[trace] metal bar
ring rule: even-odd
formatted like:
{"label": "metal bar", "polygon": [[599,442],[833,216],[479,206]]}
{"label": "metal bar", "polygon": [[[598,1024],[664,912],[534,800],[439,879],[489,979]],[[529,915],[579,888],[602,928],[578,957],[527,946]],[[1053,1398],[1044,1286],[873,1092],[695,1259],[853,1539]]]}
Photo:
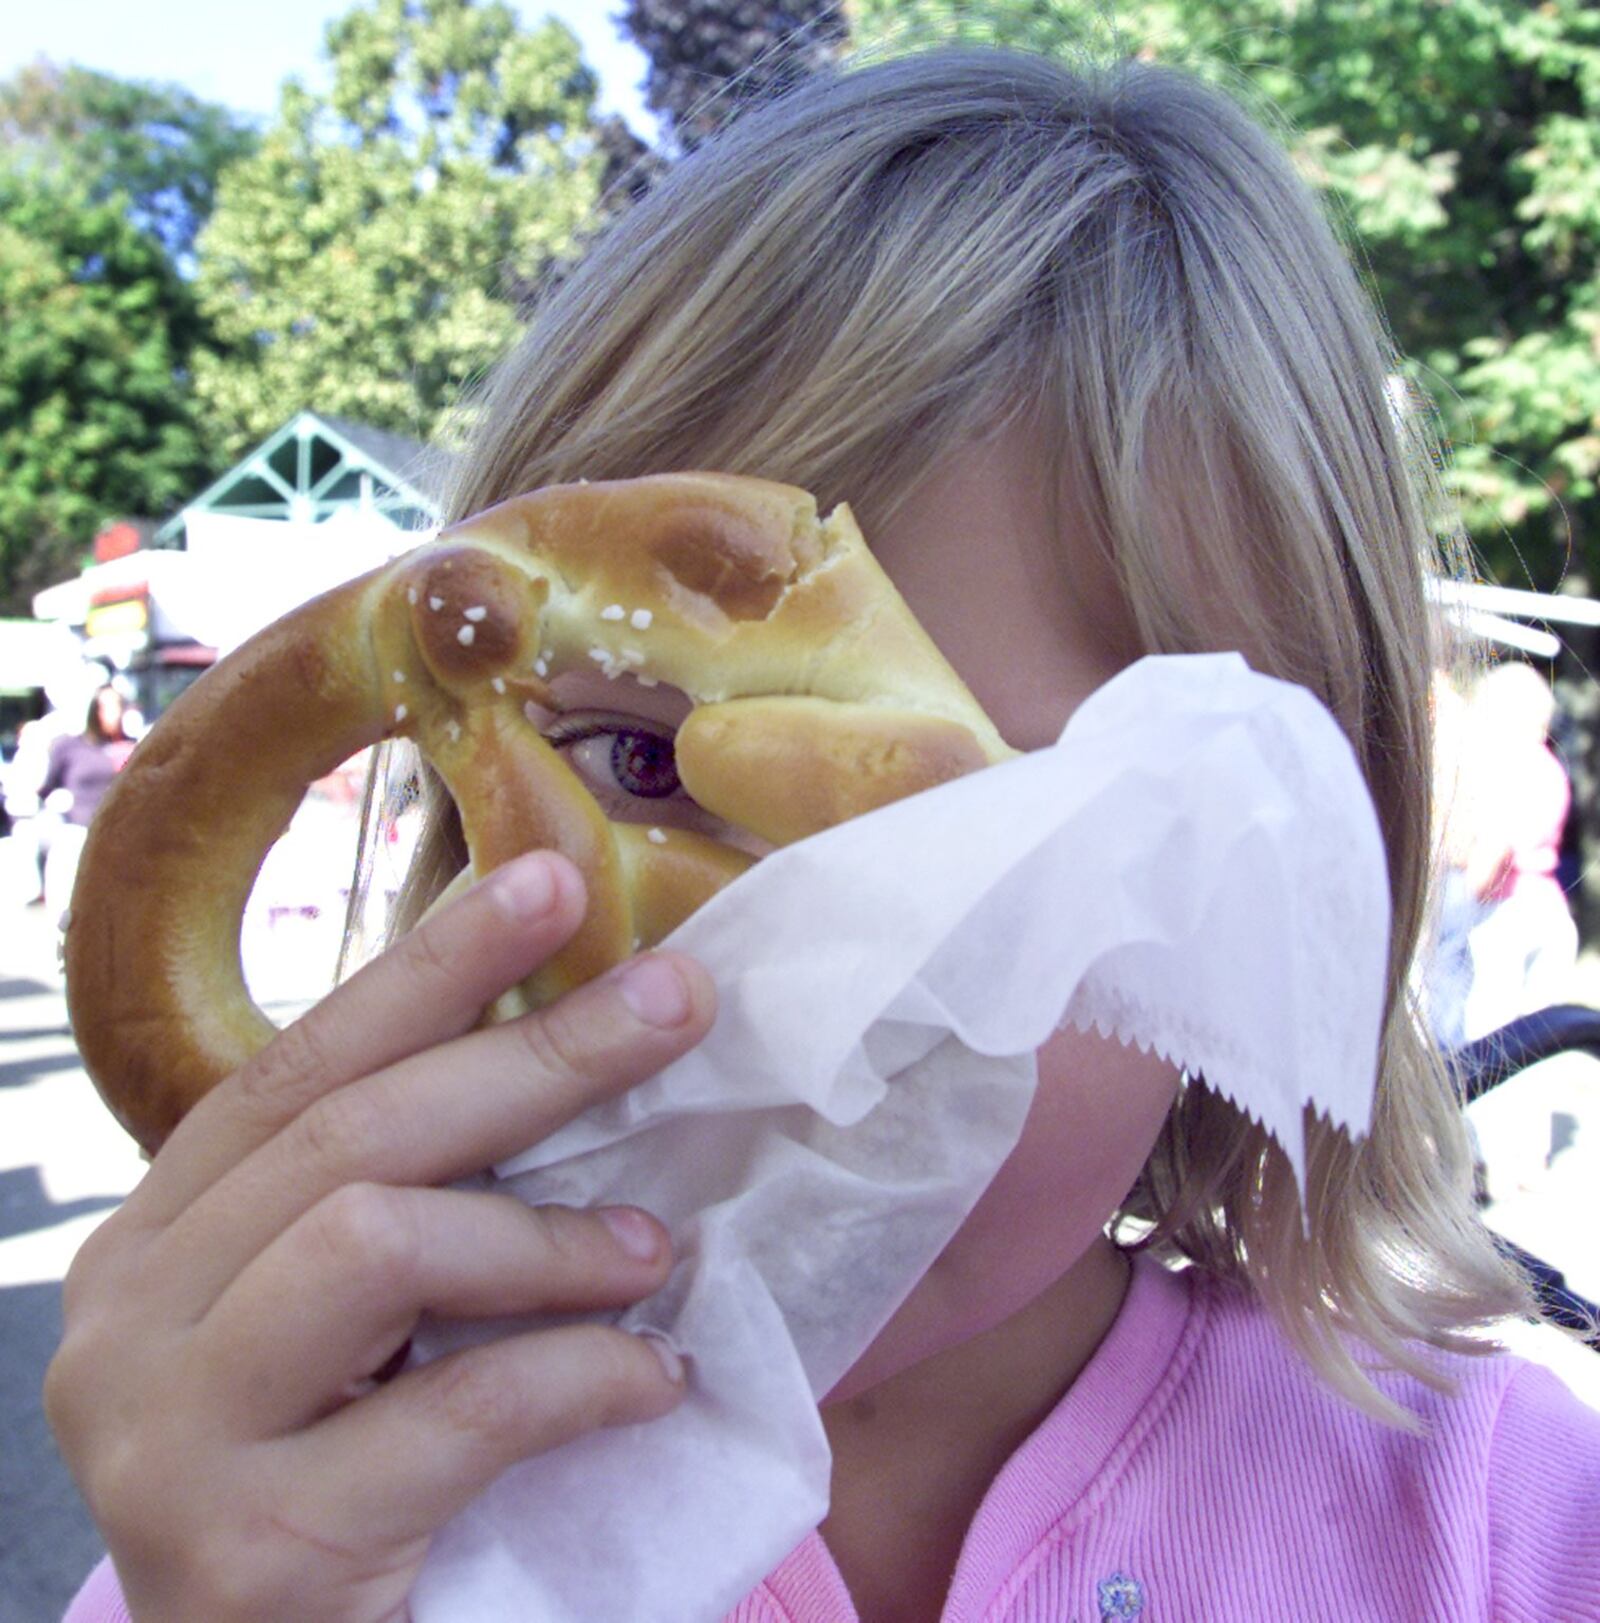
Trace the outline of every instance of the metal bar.
{"label": "metal bar", "polygon": [[327,489],[340,478],[355,468],[344,452],[340,449],[334,466],[312,486],[306,494],[314,500],[321,498]]}
{"label": "metal bar", "polygon": [[1561,639],[1552,632],[1538,629],[1479,609],[1456,606],[1451,609],[1451,617],[1474,634],[1544,659],[1555,659],[1562,648]]}
{"label": "metal bar", "polygon": [[276,472],[264,458],[256,457],[246,464],[241,471],[244,475],[256,477],[276,488],[282,495],[286,504],[292,503],[296,494],[295,490]]}
{"label": "metal bar", "polygon": [[1496,614],[1561,623],[1595,626],[1600,625],[1600,601],[1582,597],[1569,597],[1495,586],[1484,583],[1442,580],[1431,583],[1431,594],[1442,603],[1455,604]]}

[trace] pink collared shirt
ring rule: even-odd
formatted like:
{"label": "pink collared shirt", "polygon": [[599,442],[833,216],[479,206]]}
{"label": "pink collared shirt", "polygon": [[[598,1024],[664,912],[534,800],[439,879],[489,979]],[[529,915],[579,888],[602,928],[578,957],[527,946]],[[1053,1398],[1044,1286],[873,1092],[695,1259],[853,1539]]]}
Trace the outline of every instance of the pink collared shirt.
{"label": "pink collared shirt", "polygon": [[[1066,1397],[999,1473],[968,1532],[942,1616],[943,1623],[1095,1623],[1138,1618],[1147,1623],[1348,1623],[1352,1620],[1600,1623],[1600,1418],[1544,1369],[1507,1357],[1438,1359],[1459,1386],[1450,1397],[1409,1378],[1379,1374],[1379,1385],[1423,1419],[1427,1434],[1415,1438],[1369,1420],[1319,1384],[1246,1292],[1195,1272],[1175,1276],[1140,1258],[1123,1311]],[[856,1611],[823,1541],[813,1534],[731,1614],[726,1623],[857,1623]],[[67,1615],[66,1623],[129,1623],[108,1564],[101,1564]]]}

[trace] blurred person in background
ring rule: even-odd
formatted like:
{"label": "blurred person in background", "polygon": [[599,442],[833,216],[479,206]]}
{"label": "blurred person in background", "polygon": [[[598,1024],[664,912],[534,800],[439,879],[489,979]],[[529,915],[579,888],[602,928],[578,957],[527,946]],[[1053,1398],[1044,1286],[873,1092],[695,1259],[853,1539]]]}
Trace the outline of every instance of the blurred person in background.
{"label": "blurred person in background", "polygon": [[[1556,871],[1571,800],[1570,780],[1549,739],[1555,705],[1549,683],[1532,665],[1508,659],[1484,672],[1464,697],[1442,679],[1435,692],[1444,865],[1435,948],[1425,982],[1430,1024],[1446,1049],[1484,1037],[1520,1016],[1572,999],[1578,946],[1577,928]],[[1551,1061],[1472,1103],[1467,1113],[1478,1147],[1482,1184],[1489,1199],[1499,1201],[1529,1192],[1549,1167],[1554,1141],[1554,1113],[1566,1084],[1565,1061]]]}
{"label": "blurred person in background", "polygon": [[1572,801],[1569,778],[1549,741],[1554,706],[1550,683],[1530,665],[1513,660],[1494,666],[1479,679],[1468,701],[1464,813],[1468,826],[1467,875],[1483,911],[1470,934],[1472,976],[1464,1013],[1464,1035],[1468,1041],[1484,1035],[1518,1016],[1570,998],[1578,945],[1576,926],[1556,874],[1562,836]]}
{"label": "blurred person in background", "polygon": [[41,683],[48,708],[40,718],[24,723],[18,732],[15,751],[0,775],[6,813],[13,823],[11,838],[26,851],[18,861],[22,890],[16,899],[33,905],[44,901],[44,871],[53,834],[63,825],[61,817],[42,808],[43,786],[50,769],[52,751],[57,741],[82,732],[86,708],[92,704],[97,690],[111,679],[107,667],[75,658],[50,670]]}
{"label": "blurred person in background", "polygon": [[72,886],[87,829],[110,783],[134,747],[124,727],[125,700],[114,686],[108,683],[97,688],[89,703],[82,732],[58,737],[51,743],[45,777],[39,789],[42,814],[61,819],[51,833],[44,868],[44,902],[51,919],[59,920],[69,904]]}

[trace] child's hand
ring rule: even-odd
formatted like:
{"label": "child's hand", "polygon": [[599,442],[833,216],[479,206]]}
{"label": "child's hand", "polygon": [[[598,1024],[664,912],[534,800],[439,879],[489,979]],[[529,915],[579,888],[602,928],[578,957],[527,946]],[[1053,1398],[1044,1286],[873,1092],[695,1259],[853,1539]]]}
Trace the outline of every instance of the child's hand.
{"label": "child's hand", "polygon": [[206,1097],[174,1134],[128,1201],[86,1242],[65,1283],[65,1339],[47,1377],[45,1403],[63,1452],[105,1537],[137,1619],[397,1619],[432,1533],[510,1464],[601,1426],[651,1420],[677,1405],[683,1380],[650,1342],[602,1325],[576,1325],[495,1341],[374,1384],[424,1312],[453,1316],[592,1309],[633,1303],[659,1287],[670,1269],[666,1232],[643,1213],[530,1209],[511,1198],[437,1188],[534,1143],[595,1102],[624,1091],[691,1047],[711,1024],[710,979],[688,960],[655,956],[578,990],[537,1016],[473,1031],[480,1009],[559,948],[575,930],[584,908],[581,879],[567,862],[541,855],[516,861],[417,929]]}

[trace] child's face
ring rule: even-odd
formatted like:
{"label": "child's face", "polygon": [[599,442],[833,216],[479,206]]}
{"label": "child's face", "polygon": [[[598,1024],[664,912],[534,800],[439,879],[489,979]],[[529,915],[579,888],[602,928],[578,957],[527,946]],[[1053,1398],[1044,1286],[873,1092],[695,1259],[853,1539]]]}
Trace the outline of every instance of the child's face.
{"label": "child's face", "polygon": [[921,622],[1011,746],[1028,751],[1053,744],[1076,707],[1136,653],[1136,640],[1108,564],[1087,544],[1067,505],[1050,502],[1046,459],[1028,433],[1018,430],[949,458],[903,500],[889,520],[866,530],[869,546]]}
{"label": "child's face", "polygon": [[[1019,430],[951,458],[910,493],[890,519],[867,528],[868,543],[910,606],[1009,743],[1023,751],[1052,745],[1077,706],[1132,658],[1138,644],[1109,567],[1051,503],[1044,488],[1046,461],[1030,438]],[[1102,1038],[1070,1031],[1057,1034],[1040,1051],[1040,1087],[1021,1142],[922,1288],[868,1356],[875,1378],[1001,1321],[1061,1275],[1091,1247],[1138,1175],[1173,1099],[1178,1079],[1173,1067]],[[690,707],[682,693],[575,672],[556,684],[564,709],[617,708],[668,735]],[[568,754],[614,816],[639,816],[641,809],[620,807],[604,766]],[[706,815],[690,804],[646,802],[649,818],[702,826]]]}
{"label": "child's face", "polygon": [[[1026,750],[1053,744],[1076,706],[1131,659],[1138,643],[1109,569],[1051,506],[1043,489],[1045,461],[1026,435],[1014,433],[953,459],[915,490],[889,522],[868,534],[869,543],[909,604],[1011,745]],[[1040,1085],[1020,1143],[929,1277],[894,1324],[846,1384],[856,1390],[908,1363],[996,1324],[1050,1285],[1092,1246],[1142,1168],[1176,1093],[1177,1071],[1165,1062],[1095,1035],[1064,1030],[1040,1049]]]}

